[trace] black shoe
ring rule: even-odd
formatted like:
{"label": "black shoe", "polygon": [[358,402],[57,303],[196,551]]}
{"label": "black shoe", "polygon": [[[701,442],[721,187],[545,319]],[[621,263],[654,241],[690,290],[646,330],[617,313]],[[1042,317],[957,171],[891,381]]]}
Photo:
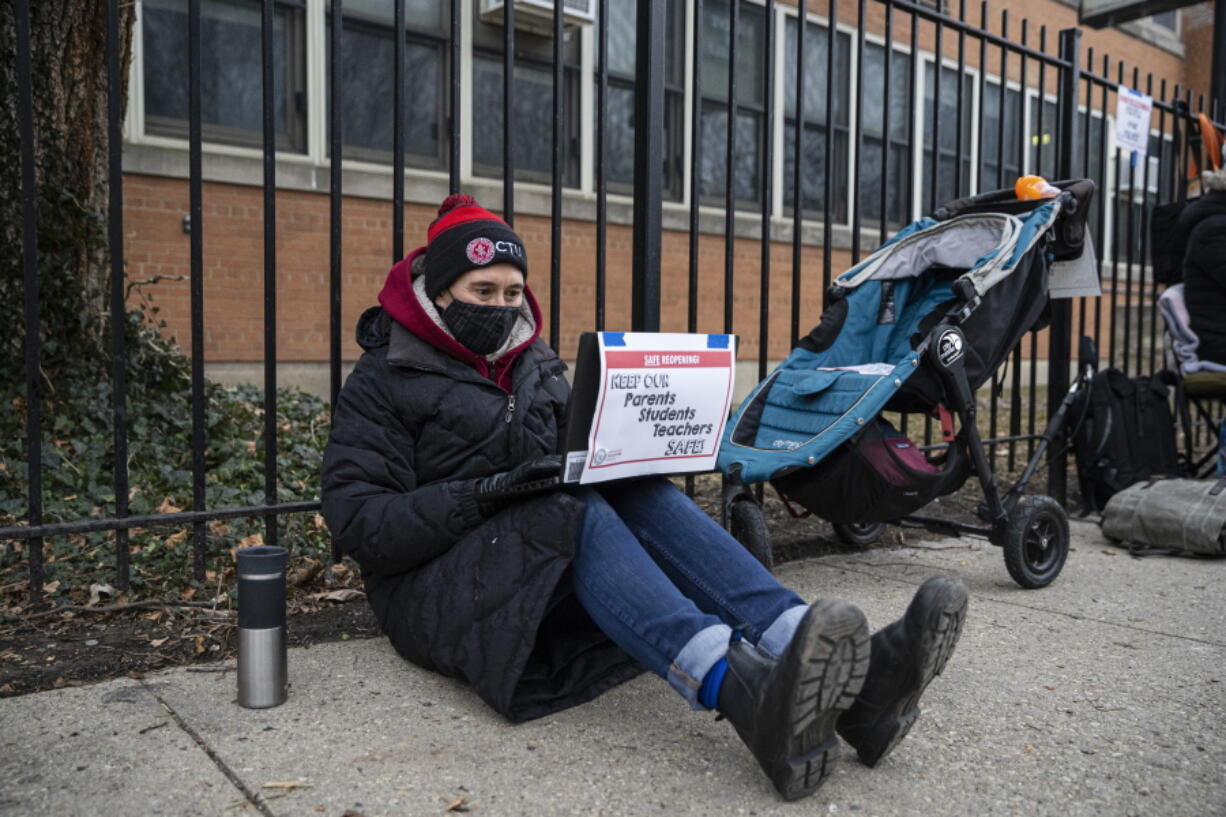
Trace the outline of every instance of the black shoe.
{"label": "black shoe", "polygon": [[904,738],[920,714],[918,700],[929,683],[942,672],[958,641],[967,610],[967,591],[959,581],[945,577],[933,577],[921,586],[902,618],[874,634],[871,641],[871,658],[867,677],[855,704],[838,718],[838,733],[856,750],[862,762],[873,767]]}
{"label": "black shoe", "polygon": [[869,663],[867,622],[861,610],[845,602],[819,601],[808,609],[786,650],[778,659],[743,640],[731,643],[727,656],[729,669],[720,691],[718,709],[731,722],[783,798],[792,801],[816,791],[829,772],[837,749],[836,720],[853,702],[861,689]]}

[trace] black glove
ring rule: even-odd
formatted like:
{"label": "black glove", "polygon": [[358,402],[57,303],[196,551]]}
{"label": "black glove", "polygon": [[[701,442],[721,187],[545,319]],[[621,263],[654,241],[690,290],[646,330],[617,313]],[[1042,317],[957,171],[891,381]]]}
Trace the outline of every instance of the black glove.
{"label": "black glove", "polygon": [[[530,483],[558,476],[561,471],[561,455],[547,455],[521,463],[508,471],[501,472],[476,480],[474,486],[474,495],[479,512],[486,517],[491,516],[515,501],[533,492]],[[552,484],[541,486],[538,490],[550,490],[558,486]]]}

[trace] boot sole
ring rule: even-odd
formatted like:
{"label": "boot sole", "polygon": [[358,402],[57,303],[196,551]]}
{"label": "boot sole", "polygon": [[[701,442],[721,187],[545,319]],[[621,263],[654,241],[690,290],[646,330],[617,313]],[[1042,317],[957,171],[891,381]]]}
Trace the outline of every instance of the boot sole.
{"label": "boot sole", "polygon": [[796,682],[791,693],[791,739],[794,750],[772,777],[777,789],[786,800],[795,800],[813,793],[827,778],[837,757],[838,745],[835,729],[839,715],[853,704],[863,685],[869,665],[869,636],[866,618],[859,609],[845,602],[819,600],[810,610],[796,636],[803,639],[802,648],[795,654],[799,665]]}
{"label": "boot sole", "polygon": [[931,604],[915,669],[918,683],[912,692],[900,698],[894,706],[884,712],[864,734],[871,736],[870,740],[859,739],[858,755],[864,764],[873,767],[889,754],[910,731],[920,714],[918,702],[923,693],[935,677],[941,674],[953,652],[961,633],[968,605],[968,598],[964,587],[954,582],[942,586],[939,594]]}

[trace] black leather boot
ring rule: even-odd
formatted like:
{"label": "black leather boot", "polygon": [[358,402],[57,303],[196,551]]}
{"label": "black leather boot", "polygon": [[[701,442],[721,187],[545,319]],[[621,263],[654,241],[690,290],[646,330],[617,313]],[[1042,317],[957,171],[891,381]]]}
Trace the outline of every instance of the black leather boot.
{"label": "black leather boot", "polygon": [[819,601],[808,609],[786,650],[778,659],[743,640],[731,643],[727,656],[729,669],[719,693],[718,710],[729,720],[784,799],[794,800],[814,792],[831,769],[838,742],[834,734],[836,718],[855,701],[869,665],[867,621],[861,611],[847,602]]}
{"label": "black leather boot", "polygon": [[867,677],[857,700],[837,721],[838,732],[857,752],[862,762],[873,767],[905,737],[919,715],[918,700],[932,679],[941,673],[952,653],[959,637],[967,610],[967,592],[961,582],[947,577],[933,577],[920,587],[903,617],[874,634],[871,641],[871,658]]}

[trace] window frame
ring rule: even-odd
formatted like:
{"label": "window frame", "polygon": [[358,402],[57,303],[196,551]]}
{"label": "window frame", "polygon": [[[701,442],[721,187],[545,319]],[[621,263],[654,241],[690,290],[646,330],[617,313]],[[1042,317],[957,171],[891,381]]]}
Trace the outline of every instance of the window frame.
{"label": "window frame", "polygon": [[[773,173],[774,169],[765,167],[765,126],[768,101],[764,98],[754,106],[735,100],[735,111],[738,118],[746,113],[754,117],[757,146],[754,162],[759,175],[752,199],[745,199],[736,195],[736,182],[733,178],[734,210],[741,212],[751,211],[760,213],[762,205],[762,183],[766,173]],[[703,59],[703,54],[692,54],[692,36],[688,36],[687,52],[692,64],[686,72],[690,92],[699,96],[698,114],[701,120],[708,112],[730,114],[734,106],[732,101],[719,99],[695,85],[692,63]],[[763,0],[728,0],[730,8],[732,2],[758,9],[762,16],[762,26],[763,46],[769,34],[769,26],[773,25]],[[697,190],[699,198],[698,205],[714,208],[722,212],[725,208],[726,192],[715,194],[703,193],[701,180]],[[697,143],[692,136],[700,130],[692,125],[688,133],[689,151],[685,151],[684,162],[687,168],[692,164],[691,157]],[[727,149],[727,121],[725,120],[721,138],[726,155]],[[702,25],[703,21],[689,13],[693,25]],[[775,72],[776,64],[766,65],[766,70]],[[704,12],[711,14],[710,8],[704,6]],[[703,124],[700,132],[706,133],[707,129]],[[686,0],[687,6],[692,7],[692,3]],[[783,9],[777,7],[776,15]],[[708,76],[704,69],[703,76]]]}
{"label": "window frame", "polygon": [[[311,63],[312,59],[308,33],[310,28],[311,0],[274,0],[274,17],[279,9],[293,10],[297,19],[291,23],[288,14],[284,43],[290,87],[286,89],[285,103],[288,116],[287,129],[274,135],[275,152],[305,157],[310,151]],[[190,123],[188,118],[163,117],[148,113],[146,101],[145,64],[146,52],[144,42],[145,2],[137,2],[132,42],[134,54],[129,73],[129,99],[138,101],[129,105],[129,124],[133,113],[139,119],[139,128],[130,128],[129,133],[139,133],[141,137],[175,143],[185,143],[189,140]],[[202,142],[239,150],[262,150],[263,136],[261,131],[201,121]],[[185,55],[182,76],[185,84],[189,81]]]}
{"label": "window frame", "polygon": [[[444,32],[428,32],[413,28],[406,22],[405,45],[413,44],[435,47],[438,60],[438,78],[436,100],[436,113],[441,129],[445,130],[450,118],[450,79],[449,38]],[[437,151],[432,157],[420,152],[414,153],[409,144],[405,145],[405,167],[448,174],[450,158],[446,133],[440,132],[437,137]],[[353,145],[346,142],[342,127],[342,157],[344,162],[358,162],[369,165],[393,166],[394,161],[394,149],[383,150]],[[343,9],[344,32],[354,26],[393,36],[394,23],[377,20],[367,15]],[[326,124],[330,116],[328,77],[329,54],[326,48],[318,58],[325,83],[319,94],[323,101],[321,114]],[[326,43],[330,33],[332,22],[331,0],[320,0],[323,7],[323,35]],[[330,160],[330,142],[325,138],[322,149],[325,160]]]}
{"label": "window frame", "polygon": [[[906,192],[909,184],[911,196],[902,202],[902,218],[899,222],[892,221],[887,213],[886,230],[896,230],[914,221],[917,217],[914,205],[915,190],[918,186],[915,174],[915,147],[905,135],[897,139],[890,134],[872,135],[868,134],[866,120],[862,117],[861,147],[865,156],[880,155],[881,144],[868,149],[865,143],[870,139],[882,141],[889,145],[888,157],[906,156],[911,174],[902,173],[900,177],[903,184],[900,192]],[[866,56],[870,45],[893,57],[901,56],[908,62],[908,72],[914,64],[924,65],[924,53],[921,49],[919,59],[913,61],[910,45],[897,42],[887,43],[883,36],[865,33]],[[880,231],[881,223],[879,202],[874,202],[872,206],[863,207],[860,217],[861,229]],[[905,94],[908,119],[903,121],[903,127],[908,130],[917,115],[915,100],[908,87]],[[854,214],[851,207],[859,208],[863,195],[849,196],[849,223]],[[848,151],[852,169],[860,166],[854,143]],[[852,122],[859,113],[859,99],[851,98]],[[862,187],[863,174],[857,171],[857,188]],[[882,183],[888,189],[887,173],[882,173]],[[852,59],[852,72],[856,71],[856,60]],[[916,83],[917,94],[922,91],[922,86]],[[892,93],[887,88],[887,103]],[[916,122],[918,132],[922,127],[922,123]]]}
{"label": "window frame", "polygon": [[[986,157],[983,145],[976,136],[979,152],[976,157],[975,170],[978,175],[976,189],[983,191],[996,189],[996,176],[1000,174],[994,171],[985,188],[984,178],[988,174],[988,159],[995,166],[996,155]],[[1018,115],[1021,120],[1022,129],[1028,134],[1029,130],[1026,105],[1027,95],[1023,91],[1021,83],[1014,80],[1007,80],[1005,84],[1006,108],[1010,94],[1015,95],[1018,106]],[[1006,170],[1011,167],[1016,169],[1019,176],[1026,172],[1026,161],[1029,157],[1029,151],[1023,151],[1023,162],[1020,167],[1016,165],[1016,143],[1014,155],[1010,157],[1005,149],[1008,143],[1008,129],[1005,142],[1000,147],[1002,160],[1001,164],[1003,176],[1001,183],[1007,188],[1009,184],[1009,176]],[[989,73],[984,76],[983,96],[980,100],[979,117],[986,117],[986,104],[984,100],[988,95],[999,100],[1001,80],[999,76]],[[1019,136],[1014,127],[1014,138],[1025,138]],[[1001,117],[1005,118],[1005,112],[1001,111]],[[973,129],[976,135],[979,129]]]}
{"label": "window frame", "polygon": [[[671,114],[674,125],[671,132],[666,131],[664,142],[664,200],[673,204],[684,203],[688,190],[687,184],[688,162],[687,142],[692,138],[688,112],[689,87],[693,79],[692,65],[689,61],[692,43],[690,26],[692,2],[684,0],[684,7],[680,9],[671,4],[668,10],[676,14],[672,42],[666,42],[666,48],[671,48],[681,61],[676,77],[670,77],[667,69],[664,92],[666,122]],[[608,89],[634,90],[635,77],[609,68],[608,73]],[[628,182],[617,181],[608,176],[606,168],[606,185],[609,195],[633,196],[633,180]],[[594,57],[591,84],[592,93],[597,94],[600,80],[598,58]],[[593,183],[595,174],[596,140],[594,134],[589,148],[593,158]],[[595,132],[595,119],[603,114],[593,106],[593,135]],[[591,27],[595,37],[602,36],[597,24]],[[593,39],[593,48],[599,47]],[[608,144],[608,135],[606,131],[606,148]]]}
{"label": "window frame", "polygon": [[[781,21],[777,34],[778,51],[776,86],[779,90],[775,106],[776,112],[775,131],[780,136],[774,152],[778,168],[775,188],[778,192],[773,210],[776,216],[791,219],[795,210],[788,197],[793,188],[787,169],[787,151],[794,140],[791,132],[795,117],[788,114],[789,95],[786,64],[789,22],[799,21],[799,8],[781,6],[778,11]],[[837,156],[838,136],[845,139],[845,160],[839,170],[841,185],[832,180],[830,187],[832,195],[830,206],[832,225],[847,228],[852,224],[854,203],[850,190],[850,180],[854,172],[856,159],[851,137],[858,101],[850,91],[856,84],[855,27],[839,22],[834,27],[837,58],[838,40],[846,36],[848,45],[848,59],[846,68],[847,110],[847,123],[843,126],[832,124],[831,131],[835,138],[836,149],[832,153],[832,157]],[[825,208],[816,210],[801,205],[802,222],[825,223]],[[819,26],[823,38],[828,38],[829,17],[809,13],[804,24]],[[813,123],[813,127],[820,128],[824,135],[826,124]],[[806,116],[806,128],[810,124]],[[840,210],[844,218],[839,218]]]}
{"label": "window frame", "polygon": [[[939,116],[941,96],[939,82],[946,72],[959,73],[958,60],[942,59],[940,76],[937,71],[935,55],[930,52],[923,52],[919,61],[922,67],[916,86],[916,106],[919,119],[916,131],[916,175],[914,187],[916,194],[916,212],[929,215],[932,208],[932,191],[925,187],[925,176],[932,164],[929,153],[927,128],[932,120],[926,108],[928,85],[928,70],[931,65],[933,72],[933,96],[934,108]],[[980,118],[979,81],[980,70],[969,65],[963,65],[961,81],[969,84],[969,106],[965,112],[968,134],[963,142],[964,156],[958,156],[956,145],[947,150],[939,145],[932,146],[938,153],[938,170],[942,159],[950,156],[956,161],[967,162],[962,181],[964,190],[955,190],[955,199],[978,189],[978,160],[981,147],[974,124]],[[937,207],[944,203],[938,194]],[[942,127],[942,134],[948,130]]]}

